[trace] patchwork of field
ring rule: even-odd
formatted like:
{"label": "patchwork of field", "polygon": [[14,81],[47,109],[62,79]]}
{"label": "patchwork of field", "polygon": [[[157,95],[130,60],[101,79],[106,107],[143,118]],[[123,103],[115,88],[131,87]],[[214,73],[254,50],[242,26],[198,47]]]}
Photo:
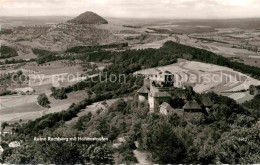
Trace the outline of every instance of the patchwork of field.
{"label": "patchwork of field", "polygon": [[37,104],[37,99],[38,95],[28,95],[12,96],[8,96],[0,97],[0,123],[5,122],[15,122],[20,121],[20,119],[24,122],[29,120],[33,120],[42,116],[46,114],[52,113],[59,112],[63,110],[67,110],[72,103],[77,103],[88,97],[85,91],[80,91],[72,92],[68,94],[68,98],[64,100],[57,100],[52,97],[50,97],[51,91],[45,89],[45,92],[49,99],[51,108],[47,109],[42,107]]}
{"label": "patchwork of field", "polygon": [[[128,42],[131,49],[159,48],[167,41],[178,41],[182,44],[210,51],[249,65],[260,67],[260,32],[256,28],[258,25],[253,26],[248,23],[242,23],[238,27],[236,22],[228,20],[224,23],[218,24],[218,20],[212,21],[191,21],[191,22],[176,20],[144,20],[140,19],[136,20],[127,19],[123,20],[117,19],[109,19],[109,24],[82,27],[73,27],[67,24],[57,24],[59,19],[55,20],[44,19],[39,25],[46,25],[44,26],[14,27],[14,34],[6,35],[1,35],[0,40],[2,44],[15,48],[19,55],[14,59],[25,59],[36,58],[31,49],[38,48],[54,51],[61,51],[73,46],[102,44],[120,42]],[[8,96],[0,97],[0,123],[6,121],[16,122],[21,119],[24,121],[35,119],[45,114],[66,110],[72,103],[76,103],[88,97],[85,91],[72,92],[68,94],[68,99],[62,100],[56,100],[50,96],[52,86],[59,87],[64,87],[75,83],[84,79],[81,74],[83,74],[83,69],[80,63],[63,60],[40,65],[30,62],[17,68],[12,66],[0,70],[0,74],[15,72],[22,70],[28,75],[32,75],[37,79],[29,84],[23,84],[19,86],[14,85],[8,89],[32,87],[36,92],[32,95],[26,95]],[[191,85],[195,91],[201,93],[211,91],[230,97],[241,103],[254,97],[247,92],[241,92],[241,90],[247,90],[250,85],[260,85],[260,81],[257,80],[228,68],[214,65],[188,61],[181,61],[176,64],[143,70],[134,73],[146,75],[157,72],[158,69],[162,71],[169,71],[175,74],[176,86]],[[51,103],[51,108],[47,109],[43,108],[37,104],[37,98],[40,93],[46,93]],[[84,111],[80,112],[77,118],[90,112],[94,113],[101,108],[105,108],[102,102],[88,106]],[[11,22],[7,19],[2,21],[7,27],[15,25],[31,25],[36,21],[30,21],[26,23]],[[110,64],[100,63],[95,63],[100,71]],[[107,101],[108,106],[117,100],[113,100],[115,99]],[[81,75],[78,80],[78,75]]]}
{"label": "patchwork of field", "polygon": [[[213,28],[209,26],[199,25],[182,25],[177,22],[175,24],[167,23],[154,25],[152,24],[142,25],[141,28],[136,28],[126,29],[138,33],[136,34],[129,34],[130,37],[131,36],[139,34],[144,34],[153,36],[160,35],[164,37],[159,38],[155,38],[147,42],[135,42],[134,44],[130,44],[131,49],[142,49],[153,48],[157,49],[161,47],[166,41],[172,41],[176,42],[178,37],[180,43],[186,45],[198,48],[207,50],[226,57],[231,58],[235,58],[240,62],[250,65],[260,67],[260,37],[259,33],[256,29],[252,29],[248,30],[239,28]],[[128,34],[123,34],[121,35],[127,36]],[[127,42],[133,43],[132,40]],[[122,31],[118,30],[118,34]],[[188,34],[187,31],[191,31]]]}
{"label": "patchwork of field", "polygon": [[[248,49],[236,48],[235,48],[231,46],[239,44],[239,42],[233,42],[229,40],[227,40],[231,43],[221,43],[227,41],[225,38],[219,38],[214,41],[206,42],[199,39],[197,39],[201,37],[204,38],[204,35],[207,36],[206,34],[203,34],[197,35],[197,38],[195,38],[191,35],[183,34],[178,34],[174,35],[176,36],[180,39],[180,43],[186,45],[202,49],[204,49],[229,58],[234,58],[234,57],[238,59],[245,64],[259,67],[260,65],[260,54],[253,51],[247,50]],[[132,49],[142,49],[153,48],[157,49],[161,47],[167,41],[172,41],[176,42],[176,38],[172,36],[168,36],[168,37],[161,40],[157,40],[149,43],[139,44],[134,44],[136,45],[130,48]],[[218,35],[216,34],[212,35],[211,33],[212,36]]]}
{"label": "patchwork of field", "polygon": [[[82,74],[84,73],[81,65],[67,60],[62,60],[60,61],[56,61],[47,63],[44,65],[39,65],[34,62],[26,63],[26,64],[19,67],[8,67],[4,70],[0,70],[0,74],[16,73],[21,70],[22,71],[24,75],[29,77],[29,81],[23,84],[23,87],[31,86],[33,89],[37,92],[35,93],[44,92],[44,90],[48,90],[53,86],[57,87],[70,85],[83,80]],[[12,84],[12,88],[18,87],[22,87],[20,86],[13,86],[16,84]]]}
{"label": "patchwork of field", "polygon": [[[64,100],[57,100],[49,96],[51,93],[50,88],[54,86],[57,87],[61,87],[70,85],[82,80],[81,74],[83,73],[83,68],[78,64],[64,60],[62,61],[57,61],[48,63],[45,65],[40,66],[35,63],[27,63],[27,64],[15,69],[11,67],[6,70],[2,70],[1,74],[8,73],[15,73],[19,70],[22,70],[24,74],[30,77],[30,82],[26,83],[21,86],[12,84],[12,85],[8,87],[9,91],[19,87],[20,89],[27,88],[31,88],[36,91],[31,95],[21,95],[1,96],[0,99],[0,116],[1,114],[0,123],[7,121],[10,122],[15,122],[20,120],[25,121],[32,120],[42,116],[43,115],[49,113],[58,112],[67,109],[72,103],[76,103],[82,100],[88,96],[85,91],[72,92],[68,94],[68,99]],[[49,98],[51,102],[51,109],[46,109],[42,107],[37,104],[37,99],[40,93],[45,93]],[[100,67],[104,67],[106,65],[100,65]]]}
{"label": "patchwork of field", "polygon": [[242,100],[244,101],[252,99],[246,92],[240,92],[244,90],[248,90],[250,85],[260,85],[260,81],[252,78],[246,75],[239,72],[233,70],[229,68],[215,65],[198,62],[182,60],[179,60],[179,62],[175,64],[170,65],[156,68],[147,69],[135,72],[134,74],[146,75],[155,74],[160,70],[161,72],[169,71],[175,75],[175,86],[179,87],[183,86],[188,85],[192,86],[195,92],[202,93],[210,91],[213,91],[219,94],[225,93],[225,95],[236,100]]}

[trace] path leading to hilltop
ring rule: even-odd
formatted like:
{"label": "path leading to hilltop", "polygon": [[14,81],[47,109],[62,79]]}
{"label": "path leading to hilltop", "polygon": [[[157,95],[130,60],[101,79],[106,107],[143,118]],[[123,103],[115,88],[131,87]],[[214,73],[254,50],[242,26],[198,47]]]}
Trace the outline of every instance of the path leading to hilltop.
{"label": "path leading to hilltop", "polygon": [[[88,106],[84,109],[80,111],[77,115],[78,116],[73,118],[69,121],[64,122],[67,124],[69,124],[73,122],[78,120],[79,118],[80,117],[86,115],[90,112],[93,114],[96,114],[97,110],[101,109],[102,107],[103,111],[98,115],[101,115],[106,112],[106,111],[108,108],[109,107],[114,103],[120,99],[123,99],[125,101],[131,100],[133,98],[131,97],[128,97],[124,98],[119,98],[107,100],[102,101],[98,102],[96,102]],[[102,104],[105,102],[107,103],[107,107],[104,105]]]}
{"label": "path leading to hilltop", "polygon": [[[152,165],[153,164],[150,160],[146,159],[148,158],[148,154],[145,152],[139,151],[136,149],[137,150],[133,150],[133,152],[135,156],[138,161],[138,164],[145,165]],[[136,141],[135,144],[138,149],[138,145]]]}
{"label": "path leading to hilltop", "polygon": [[144,165],[152,165],[153,163],[151,161],[147,160],[147,153],[136,150],[133,151],[135,156],[137,159],[139,164]]}

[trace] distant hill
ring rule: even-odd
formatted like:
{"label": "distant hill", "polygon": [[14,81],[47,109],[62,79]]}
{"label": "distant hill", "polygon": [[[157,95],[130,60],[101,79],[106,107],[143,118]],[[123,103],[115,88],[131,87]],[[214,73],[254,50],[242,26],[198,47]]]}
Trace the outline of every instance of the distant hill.
{"label": "distant hill", "polygon": [[88,11],[86,12],[81,14],[75,18],[71,20],[70,20],[67,22],[78,24],[106,24],[109,22],[103,18],[95,13]]}

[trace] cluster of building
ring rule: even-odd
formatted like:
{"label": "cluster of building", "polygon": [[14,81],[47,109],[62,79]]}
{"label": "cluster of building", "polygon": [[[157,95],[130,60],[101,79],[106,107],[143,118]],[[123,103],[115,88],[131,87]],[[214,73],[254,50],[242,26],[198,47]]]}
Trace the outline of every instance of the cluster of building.
{"label": "cluster of building", "polygon": [[25,87],[21,88],[15,88],[14,91],[18,93],[16,94],[23,95],[31,95],[35,93],[35,90],[31,87]]}
{"label": "cluster of building", "polygon": [[7,126],[3,128],[0,130],[0,135],[4,136],[8,134],[13,134],[15,129],[16,128],[9,126]]}
{"label": "cluster of building", "polygon": [[[0,142],[2,141],[2,137],[7,136],[5,135],[10,135],[14,134],[15,130],[15,128],[10,126],[7,126],[2,129],[0,129]],[[9,143],[8,146],[8,147],[13,148],[19,147],[21,146],[20,142],[16,141],[13,141]],[[0,145],[0,155],[4,152],[4,148]]]}
{"label": "cluster of building", "polygon": [[[174,78],[174,74],[168,71],[163,72],[159,71],[155,74],[151,74],[147,77],[144,80],[144,85],[137,91],[138,95],[138,98],[140,102],[148,101],[150,113],[160,113],[164,115],[167,115],[175,111],[174,110],[171,106],[170,103],[171,99],[171,95],[168,93],[175,87]],[[185,111],[186,112],[201,112],[209,110],[213,105],[212,101],[208,98],[206,97],[201,100],[201,102],[203,106],[200,106],[197,101],[193,100],[194,101],[187,101],[186,103],[181,110]]]}

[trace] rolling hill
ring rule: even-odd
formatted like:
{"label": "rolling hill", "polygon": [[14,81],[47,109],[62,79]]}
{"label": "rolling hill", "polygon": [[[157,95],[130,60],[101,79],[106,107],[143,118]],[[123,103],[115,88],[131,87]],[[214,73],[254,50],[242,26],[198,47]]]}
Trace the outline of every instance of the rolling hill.
{"label": "rolling hill", "polygon": [[108,21],[103,18],[95,13],[88,11],[86,12],[81,14],[75,18],[71,20],[67,21],[70,23],[79,24],[108,24]]}

